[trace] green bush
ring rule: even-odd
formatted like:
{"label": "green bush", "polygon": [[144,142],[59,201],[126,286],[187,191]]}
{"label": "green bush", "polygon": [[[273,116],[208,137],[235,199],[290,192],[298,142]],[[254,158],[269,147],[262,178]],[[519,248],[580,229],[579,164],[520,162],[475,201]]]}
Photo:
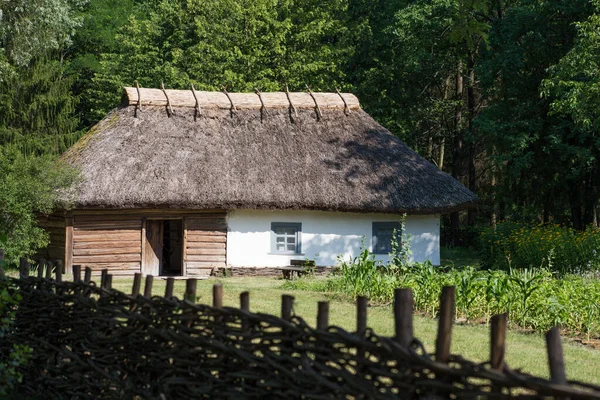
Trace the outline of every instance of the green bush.
{"label": "green bush", "polygon": [[506,270],[513,268],[523,269],[544,268],[562,274],[595,271],[600,270],[600,230],[591,227],[581,233],[568,228],[557,225],[550,225],[524,226],[513,223],[505,223],[497,224],[496,228],[487,228],[481,233],[479,241],[480,257],[484,266],[491,268],[498,268]]}
{"label": "green bush", "polygon": [[4,345],[0,344],[0,395],[5,396],[9,395],[16,388],[23,378],[21,370],[28,362],[31,357],[32,349],[27,346],[18,344],[8,345],[11,343],[10,336],[12,332],[16,306],[21,298],[17,291],[9,287],[9,281],[5,279],[0,279],[0,343],[4,343]]}
{"label": "green bush", "polygon": [[388,304],[393,301],[394,288],[412,288],[416,311],[435,317],[439,309],[439,298],[443,286],[450,285],[456,287],[456,312],[458,318],[477,323],[488,321],[493,315],[507,312],[512,326],[539,331],[544,331],[559,323],[570,334],[600,337],[600,281],[574,274],[556,275],[546,268],[497,270],[480,270],[473,267],[444,269],[433,266],[430,262],[412,264],[401,268],[376,262],[368,250],[363,248],[359,256],[351,260],[341,261],[338,273],[330,276],[325,280],[311,279],[301,279],[285,283],[285,287],[289,289],[323,291],[353,300],[357,295],[368,296],[372,304]]}

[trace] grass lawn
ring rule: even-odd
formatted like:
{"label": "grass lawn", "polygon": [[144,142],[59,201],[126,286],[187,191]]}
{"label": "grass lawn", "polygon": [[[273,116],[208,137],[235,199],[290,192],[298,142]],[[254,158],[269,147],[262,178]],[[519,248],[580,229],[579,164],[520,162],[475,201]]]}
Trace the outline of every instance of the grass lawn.
{"label": "grass lawn", "polygon": [[[285,291],[281,288],[283,280],[275,278],[238,278],[211,279],[198,282],[198,302],[212,305],[212,285],[220,281],[224,286],[224,305],[239,307],[239,293],[246,290],[250,292],[250,311],[280,315],[281,294],[287,293],[296,297],[294,312],[314,326],[316,321],[317,301],[330,300],[330,323],[352,331],[355,326],[355,308],[353,303],[329,299],[325,294],[307,291]],[[506,360],[513,369],[520,369],[526,372],[545,377],[549,376],[545,347],[545,340],[541,334],[526,334],[509,331],[507,338],[507,349]],[[600,352],[568,341],[563,342],[567,376],[570,379],[600,384]],[[474,361],[485,361],[489,359],[489,329],[485,326],[455,326],[451,351]],[[380,335],[391,336],[393,332],[393,320],[391,307],[370,307],[368,315],[368,326]],[[424,343],[429,352],[433,352],[437,325],[434,319],[416,316],[414,321],[415,336]],[[114,277],[113,287],[127,293],[131,292],[132,279]],[[153,295],[164,295],[165,280],[154,280]],[[185,280],[177,280],[175,286],[175,294],[181,298],[185,287]]]}

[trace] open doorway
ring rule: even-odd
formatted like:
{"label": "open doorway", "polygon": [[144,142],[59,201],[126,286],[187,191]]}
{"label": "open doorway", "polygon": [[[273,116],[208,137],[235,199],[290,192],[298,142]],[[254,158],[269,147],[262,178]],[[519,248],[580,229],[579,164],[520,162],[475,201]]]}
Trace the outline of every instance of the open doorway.
{"label": "open doorway", "polygon": [[165,220],[163,223],[163,247],[161,275],[172,276],[182,276],[183,254],[183,227],[182,220]]}
{"label": "open doorway", "polygon": [[183,275],[183,220],[146,220],[146,243],[143,260],[143,270],[145,274],[159,275],[164,276],[179,276]]}

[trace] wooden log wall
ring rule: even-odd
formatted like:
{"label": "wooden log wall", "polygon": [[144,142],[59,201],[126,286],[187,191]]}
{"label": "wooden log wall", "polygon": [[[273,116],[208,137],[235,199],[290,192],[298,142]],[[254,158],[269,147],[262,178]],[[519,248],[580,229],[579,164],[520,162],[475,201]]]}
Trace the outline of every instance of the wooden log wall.
{"label": "wooden log wall", "polygon": [[141,270],[142,216],[124,215],[75,215],[73,219],[73,235],[72,264],[89,266],[96,272],[107,268],[113,275],[132,275]]}
{"label": "wooden log wall", "polygon": [[35,259],[60,260],[65,261],[65,243],[66,239],[65,222],[65,216],[56,214],[46,216],[42,215],[38,216],[38,220],[39,226],[43,228],[48,232],[50,239],[49,245],[44,249],[40,249],[34,257]]}
{"label": "wooden log wall", "polygon": [[226,249],[227,233],[226,212],[215,212],[186,218],[184,229],[185,234],[184,239],[185,252],[184,259],[188,276],[203,275],[203,270],[218,267],[225,267],[226,263]]}

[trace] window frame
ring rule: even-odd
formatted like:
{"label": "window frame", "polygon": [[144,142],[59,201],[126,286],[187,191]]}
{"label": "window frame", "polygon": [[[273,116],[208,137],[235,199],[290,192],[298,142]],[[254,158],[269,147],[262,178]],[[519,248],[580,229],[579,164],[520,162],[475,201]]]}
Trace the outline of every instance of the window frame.
{"label": "window frame", "polygon": [[[302,227],[302,223],[298,222],[271,222],[271,254],[284,255],[298,255],[302,254],[302,246],[301,239]],[[287,250],[281,251],[277,250],[277,235],[274,229],[281,228],[291,228],[295,229],[296,247],[295,251],[291,251]],[[288,243],[286,241],[286,249]]]}
{"label": "window frame", "polygon": [[402,225],[400,221],[373,221],[372,224],[372,238],[371,243],[372,249],[372,253],[378,255],[387,255],[392,252],[391,241],[391,235],[390,238],[390,243],[385,247],[389,246],[389,251],[385,251],[377,250],[378,239],[377,230],[384,228],[392,228],[392,233],[394,228],[396,231],[396,236],[398,244],[401,245],[402,241]]}

